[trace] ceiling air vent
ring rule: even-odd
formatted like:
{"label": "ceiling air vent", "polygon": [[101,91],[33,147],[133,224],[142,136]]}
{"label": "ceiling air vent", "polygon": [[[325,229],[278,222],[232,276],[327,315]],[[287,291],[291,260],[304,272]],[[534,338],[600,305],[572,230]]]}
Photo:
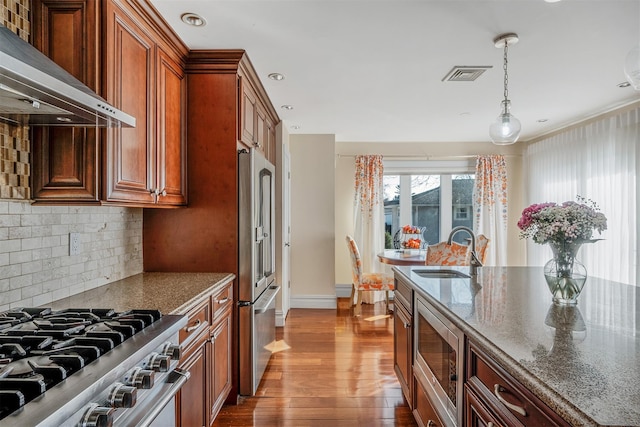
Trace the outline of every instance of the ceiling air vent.
{"label": "ceiling air vent", "polygon": [[492,67],[493,66],[454,66],[441,81],[475,81],[483,72]]}

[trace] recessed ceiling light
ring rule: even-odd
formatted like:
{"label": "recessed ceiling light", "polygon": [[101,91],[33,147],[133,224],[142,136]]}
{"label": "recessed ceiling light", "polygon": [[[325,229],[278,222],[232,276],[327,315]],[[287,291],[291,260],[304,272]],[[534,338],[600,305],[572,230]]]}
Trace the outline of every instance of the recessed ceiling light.
{"label": "recessed ceiling light", "polygon": [[548,121],[548,119],[538,119],[537,122],[540,123],[544,123]]}
{"label": "recessed ceiling light", "polygon": [[620,88],[626,88],[631,86],[631,84],[627,81],[623,82],[622,82],[617,85]]}
{"label": "recessed ceiling light", "polygon": [[283,80],[285,77],[283,74],[279,73],[270,73],[268,76],[269,79],[277,81]]}
{"label": "recessed ceiling light", "polygon": [[185,13],[181,15],[181,20],[185,23],[189,25],[198,27],[206,25],[206,20],[200,16],[194,13]]}
{"label": "recessed ceiling light", "polygon": [[285,104],[286,105],[282,105],[281,108],[287,110],[292,110],[295,108],[291,105]]}
{"label": "recessed ceiling light", "polygon": [[550,3],[555,3],[560,1],[562,0],[544,0],[545,2]]}

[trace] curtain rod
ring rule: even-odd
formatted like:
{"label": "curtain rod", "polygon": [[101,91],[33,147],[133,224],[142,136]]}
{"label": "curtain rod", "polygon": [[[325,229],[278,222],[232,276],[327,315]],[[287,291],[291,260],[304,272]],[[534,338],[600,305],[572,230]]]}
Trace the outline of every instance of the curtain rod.
{"label": "curtain rod", "polygon": [[[386,155],[382,154],[383,159],[408,160],[443,160],[466,159],[472,159],[483,155],[460,155],[440,156],[418,155]],[[358,155],[352,154],[336,154],[336,157],[354,158]],[[506,158],[510,158],[521,157],[521,155],[511,154],[502,155]]]}

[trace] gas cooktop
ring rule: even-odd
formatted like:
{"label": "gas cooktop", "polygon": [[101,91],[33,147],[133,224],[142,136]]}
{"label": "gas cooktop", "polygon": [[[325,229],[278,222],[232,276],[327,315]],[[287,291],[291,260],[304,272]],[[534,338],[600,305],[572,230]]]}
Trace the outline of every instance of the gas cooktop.
{"label": "gas cooktop", "polygon": [[[86,394],[86,376],[91,374],[94,383],[103,381],[105,375],[111,375],[109,382],[114,381],[113,398],[109,397],[106,403],[101,396],[97,405],[85,408],[87,413],[93,408],[129,408],[134,406],[139,395],[138,390],[152,388],[156,372],[170,371],[172,359],[177,363],[180,353],[177,341],[169,339],[167,328],[174,336],[180,327],[174,325],[182,316],[169,316],[165,319],[158,310],[135,310],[120,312],[110,309],[68,309],[56,311],[46,308],[20,308],[0,313],[0,425],[4,425],[2,420],[13,418],[29,403],[40,401],[60,384],[64,384],[67,389],[58,406],[66,406],[73,396],[68,393]],[[132,367],[142,361],[141,365],[121,375],[108,367],[114,364]],[[81,371],[85,384],[81,385],[79,381],[67,381]],[[91,401],[98,398],[99,390],[92,390],[93,395],[86,395],[85,400]],[[98,360],[111,354],[111,363],[98,364]],[[87,402],[83,402],[75,407],[67,407],[64,412],[81,409]],[[149,338],[153,341],[153,347],[147,350]],[[86,417],[97,417],[97,414],[80,414]],[[112,421],[114,413],[110,411],[108,419]],[[56,400],[61,398],[60,393],[56,393]],[[51,406],[50,400],[46,406]]]}

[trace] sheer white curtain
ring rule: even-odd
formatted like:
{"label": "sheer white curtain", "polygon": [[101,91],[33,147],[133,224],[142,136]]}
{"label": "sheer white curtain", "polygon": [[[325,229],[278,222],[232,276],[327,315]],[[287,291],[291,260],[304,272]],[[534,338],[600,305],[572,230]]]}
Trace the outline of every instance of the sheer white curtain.
{"label": "sheer white curtain", "polygon": [[503,266],[507,264],[507,175],[505,158],[501,155],[488,155],[486,156],[478,156],[476,162],[475,182],[473,195],[474,205],[474,230],[476,235],[484,234],[490,241],[487,249],[485,265]]}
{"label": "sheer white curtain", "polygon": [[[360,252],[364,272],[384,272],[383,268],[376,255],[384,250],[384,233],[383,162],[381,155],[357,155],[355,161],[355,189],[354,212],[354,238]],[[363,302],[369,303],[384,299],[384,292],[368,292],[363,295]]]}
{"label": "sheer white curtain", "polygon": [[[638,204],[638,170],[640,150],[640,106],[595,121],[588,124],[565,131],[529,145],[525,151],[525,175],[527,179],[527,191],[526,204],[546,202],[562,202],[576,199],[577,195],[593,200],[608,219],[608,229],[602,236],[594,235],[605,239],[596,243],[583,245],[577,257],[586,265],[589,275],[632,284],[638,284],[637,271],[638,256],[637,251],[638,230],[637,226]],[[551,256],[551,252],[546,246],[528,242],[527,259],[529,265],[543,265]]]}

